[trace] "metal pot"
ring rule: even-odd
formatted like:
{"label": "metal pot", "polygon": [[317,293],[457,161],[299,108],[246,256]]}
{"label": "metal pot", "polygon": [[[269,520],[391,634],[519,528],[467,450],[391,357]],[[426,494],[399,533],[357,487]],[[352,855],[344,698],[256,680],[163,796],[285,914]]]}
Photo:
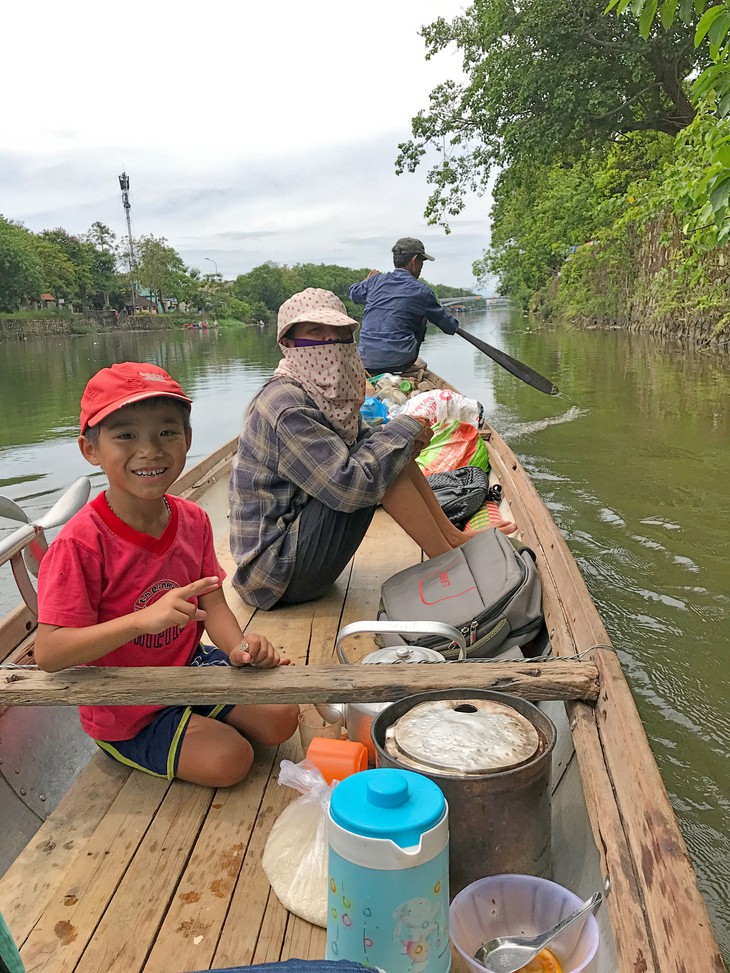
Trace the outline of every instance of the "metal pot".
{"label": "metal pot", "polygon": [[549,877],[551,869],[551,832],[550,785],[551,757],[556,739],[556,728],[544,713],[528,701],[494,691],[456,689],[408,696],[384,708],[371,725],[378,766],[414,770],[430,778],[442,789],[450,807],[450,889],[452,895],[485,875],[513,872]]}
{"label": "metal pot", "polygon": [[[448,624],[437,622],[388,622],[364,621],[353,623],[342,628],[336,639],[335,647],[340,663],[352,665],[352,660],[347,656],[342,643],[349,636],[366,633],[401,635],[436,635],[449,639],[459,646],[458,662],[466,658],[466,639],[462,632]],[[367,747],[370,766],[375,764],[375,753],[371,733],[371,726],[375,717],[390,704],[385,703],[348,703],[343,706],[332,704],[317,704],[316,709],[325,720],[332,722],[341,716],[350,740],[361,743]],[[436,650],[416,645],[403,644],[383,648],[367,655],[361,660],[361,664],[377,664],[448,663],[443,655]]]}

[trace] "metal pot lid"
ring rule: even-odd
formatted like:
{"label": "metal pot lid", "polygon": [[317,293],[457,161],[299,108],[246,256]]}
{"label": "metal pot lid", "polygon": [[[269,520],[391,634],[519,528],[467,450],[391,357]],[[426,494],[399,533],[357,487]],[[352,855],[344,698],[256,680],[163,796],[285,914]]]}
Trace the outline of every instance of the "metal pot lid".
{"label": "metal pot lid", "polygon": [[444,656],[436,650],[416,645],[395,645],[372,652],[361,660],[363,664],[385,664],[446,662]]}
{"label": "metal pot lid", "polygon": [[386,731],[386,749],[392,757],[407,766],[430,770],[445,774],[479,774],[510,769],[525,762],[534,756],[540,747],[540,736],[532,723],[510,706],[492,700],[478,699],[445,699],[422,702],[413,707]]}

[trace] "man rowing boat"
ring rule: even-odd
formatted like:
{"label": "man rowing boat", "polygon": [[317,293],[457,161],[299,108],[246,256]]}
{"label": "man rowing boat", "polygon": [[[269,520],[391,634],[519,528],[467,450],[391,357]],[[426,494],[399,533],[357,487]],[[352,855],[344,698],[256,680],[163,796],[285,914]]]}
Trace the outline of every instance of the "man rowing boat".
{"label": "man rowing boat", "polygon": [[358,347],[359,356],[371,376],[385,372],[401,372],[426,368],[426,363],[418,356],[424,337],[428,320],[447,334],[455,334],[460,323],[440,305],[433,291],[419,279],[425,261],[436,259],[426,253],[423,243],[418,239],[407,237],[398,240],[392,249],[394,270],[384,274],[372,269],[365,280],[352,285],[349,291],[349,298],[356,303],[365,305]]}

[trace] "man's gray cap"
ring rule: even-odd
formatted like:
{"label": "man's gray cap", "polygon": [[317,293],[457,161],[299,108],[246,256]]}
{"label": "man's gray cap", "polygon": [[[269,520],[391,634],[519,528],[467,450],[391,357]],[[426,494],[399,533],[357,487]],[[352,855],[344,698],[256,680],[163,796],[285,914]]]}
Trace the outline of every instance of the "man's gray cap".
{"label": "man's gray cap", "polygon": [[436,259],[425,252],[424,244],[419,239],[407,237],[398,240],[392,248],[393,254],[420,256],[427,260],[432,261]]}

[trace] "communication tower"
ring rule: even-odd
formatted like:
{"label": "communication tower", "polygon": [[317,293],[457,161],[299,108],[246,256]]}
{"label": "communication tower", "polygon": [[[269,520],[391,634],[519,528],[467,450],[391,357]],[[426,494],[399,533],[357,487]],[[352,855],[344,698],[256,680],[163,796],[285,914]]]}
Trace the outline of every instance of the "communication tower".
{"label": "communication tower", "polygon": [[131,206],[129,199],[129,189],[130,181],[125,171],[118,177],[120,187],[122,194],[122,200],[126,215],[128,250],[128,257],[131,287],[132,302],[133,314],[136,313],[136,295],[135,266],[130,212]]}

